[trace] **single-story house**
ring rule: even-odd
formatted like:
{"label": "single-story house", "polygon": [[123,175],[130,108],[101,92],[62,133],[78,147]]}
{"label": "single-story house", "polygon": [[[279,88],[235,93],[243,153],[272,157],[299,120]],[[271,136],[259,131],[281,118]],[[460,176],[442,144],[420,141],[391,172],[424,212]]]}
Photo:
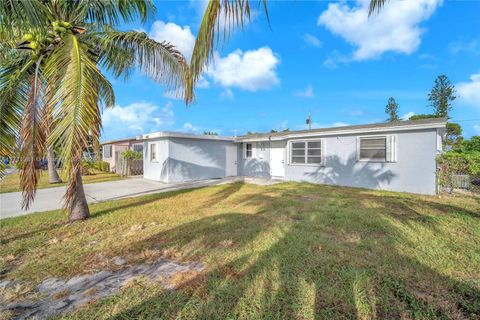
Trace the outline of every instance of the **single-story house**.
{"label": "single-story house", "polygon": [[140,152],[143,152],[143,142],[139,141],[135,138],[126,138],[128,139],[123,139],[106,141],[101,143],[101,152],[103,161],[109,162],[110,166],[110,171],[115,173],[116,169],[116,163],[120,156],[121,152],[128,150],[132,150]]}
{"label": "single-story house", "polygon": [[144,178],[168,183],[202,179],[220,178],[232,176],[259,177],[366,188],[426,194],[436,194],[436,156],[442,152],[442,145],[447,119],[442,118],[348,126],[318,129],[259,134],[235,137],[225,136],[201,135],[173,132],[161,132],[142,135],[136,138],[144,142]]}

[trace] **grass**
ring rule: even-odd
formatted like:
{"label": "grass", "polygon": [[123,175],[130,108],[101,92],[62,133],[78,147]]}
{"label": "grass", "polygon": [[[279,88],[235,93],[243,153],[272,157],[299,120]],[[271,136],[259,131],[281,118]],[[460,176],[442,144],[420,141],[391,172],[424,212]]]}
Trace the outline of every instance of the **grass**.
{"label": "grass", "polygon": [[[118,180],[123,178],[120,175],[113,173],[96,170],[92,170],[92,175],[86,175],[82,177],[84,184],[100,182],[104,182]],[[20,186],[19,178],[19,174],[20,173],[16,172],[8,175],[0,181],[0,193],[4,193],[21,191]],[[38,189],[49,188],[65,185],[65,183],[51,184],[48,181],[48,171],[42,171],[40,175],[40,179],[38,185]],[[66,179],[66,175],[64,171],[59,169],[59,174],[64,182]]]}
{"label": "grass", "polygon": [[286,183],[268,186],[235,183],[226,185],[147,196],[91,205],[92,217],[86,221],[66,225],[64,213],[56,211],[2,220],[0,230],[0,268],[6,270],[6,278],[20,280],[28,289],[48,277],[68,278],[75,275],[113,268],[111,258],[118,255],[123,257],[131,264],[150,262],[161,256],[181,261],[203,261],[207,267],[203,273],[175,277],[176,290],[164,290],[154,283],[139,281],[129,284],[119,294],[94,303],[62,317],[74,319],[306,319],[419,319],[480,319],[480,199],[470,196],[449,196],[435,197],[296,183]]}

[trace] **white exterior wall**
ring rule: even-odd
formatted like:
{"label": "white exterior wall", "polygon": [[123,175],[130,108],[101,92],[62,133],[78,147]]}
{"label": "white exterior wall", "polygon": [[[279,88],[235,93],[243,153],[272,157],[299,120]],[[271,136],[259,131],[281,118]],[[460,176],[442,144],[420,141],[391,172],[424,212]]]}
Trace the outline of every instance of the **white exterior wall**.
{"label": "white exterior wall", "polygon": [[[144,178],[168,183],[217,178],[223,178],[230,175],[237,176],[237,146],[230,141],[167,137],[169,138],[157,138],[146,141],[144,147]],[[155,142],[157,146],[158,161],[150,161],[150,145]]]}
{"label": "white exterior wall", "polygon": [[[425,194],[436,194],[436,157],[442,150],[442,137],[444,129],[428,128],[430,129],[401,130],[370,133],[351,133],[345,134],[335,133],[321,133],[308,139],[321,139],[323,160],[321,165],[290,164],[290,141],[307,139],[291,138],[278,141],[264,141],[265,150],[261,150],[259,141],[253,141],[253,157],[246,160],[244,146],[246,142],[236,143],[228,140],[179,137],[149,137],[144,143],[144,178],[153,180],[167,182],[179,182],[203,179],[221,178],[232,175],[271,178],[272,171],[281,172],[281,160],[271,158],[284,154],[284,179],[287,180],[377,189]],[[394,136],[390,141],[394,141],[394,159],[388,162],[357,161],[357,142],[359,137],[380,136]],[[150,147],[151,143],[157,143],[158,161],[150,161]],[[274,143],[276,152],[270,150]],[[283,148],[283,154],[279,149]]]}
{"label": "white exterior wall", "polygon": [[[322,139],[324,152],[323,165],[290,164],[289,142],[285,145],[285,180],[304,181],[315,183],[340,185],[345,186],[358,187],[425,194],[436,194],[436,156],[441,150],[441,139],[438,147],[439,135],[436,129],[425,129],[423,130],[367,134],[361,134],[309,137],[308,139]],[[396,162],[357,161],[357,136],[377,136],[380,135],[396,135]],[[240,173],[246,176],[264,176],[269,177],[270,163],[271,159],[265,159],[261,161],[257,159],[242,159]],[[263,173],[257,172],[259,168],[263,169]],[[303,139],[289,139],[290,141]]]}
{"label": "white exterior wall", "polygon": [[[144,178],[146,179],[158,181],[168,182],[168,172],[165,167],[165,163],[168,157],[168,139],[164,138],[160,138],[153,140],[144,142],[143,154]],[[157,161],[150,161],[150,144],[157,144]]]}
{"label": "white exterior wall", "polygon": [[[396,162],[388,162],[357,161],[357,136],[349,136],[329,137],[325,138],[325,165],[319,166],[287,165],[285,178],[289,180],[306,181],[317,183],[334,184],[348,186],[426,194],[436,194],[436,171],[437,135],[436,130],[425,130],[396,133]],[[380,134],[376,133],[361,136],[375,136]]]}

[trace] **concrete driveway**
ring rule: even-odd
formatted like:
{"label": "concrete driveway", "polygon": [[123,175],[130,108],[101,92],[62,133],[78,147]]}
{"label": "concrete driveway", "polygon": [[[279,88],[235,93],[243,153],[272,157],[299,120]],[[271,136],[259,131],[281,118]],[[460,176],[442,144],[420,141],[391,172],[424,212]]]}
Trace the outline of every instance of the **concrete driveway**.
{"label": "concrete driveway", "polygon": [[[85,184],[84,187],[88,203],[95,203],[156,193],[215,185],[220,184],[228,183],[238,180],[232,177],[232,178],[204,180],[181,183],[170,184],[147,180],[140,178],[132,178],[108,182]],[[38,189],[34,202],[26,212],[21,209],[22,197],[20,192],[4,193],[0,194],[0,219],[28,214],[30,213],[48,211],[62,208],[62,198],[65,192],[65,186],[52,188],[42,189]]]}

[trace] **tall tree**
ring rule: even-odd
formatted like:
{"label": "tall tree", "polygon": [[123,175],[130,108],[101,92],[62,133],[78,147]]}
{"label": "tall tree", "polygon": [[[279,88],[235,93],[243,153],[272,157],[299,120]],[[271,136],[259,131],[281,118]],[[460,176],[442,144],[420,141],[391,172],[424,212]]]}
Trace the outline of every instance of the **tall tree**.
{"label": "tall tree", "polygon": [[436,116],[441,117],[448,117],[450,112],[452,108],[451,102],[456,99],[455,92],[455,87],[450,81],[447,76],[442,74],[436,78],[434,86],[428,96],[428,100],[429,100]]}
{"label": "tall tree", "polygon": [[[68,174],[68,183],[64,198],[70,221],[84,219],[90,215],[82,185],[81,164],[83,150],[88,147],[89,136],[97,145],[101,129],[100,108],[114,106],[115,97],[110,83],[101,72],[101,67],[118,77],[128,77],[135,66],[155,80],[164,84],[171,89],[186,87],[188,75],[188,66],[183,55],[170,44],[149,39],[145,33],[134,31],[121,31],[114,28],[124,22],[130,22],[139,17],[143,22],[155,8],[149,0],[131,1],[105,0],[99,1],[31,0],[27,1],[0,1],[0,56],[2,60],[0,71],[0,156],[10,156],[13,145],[18,142],[21,156],[20,180],[23,193],[23,207],[28,208],[34,198],[38,181],[39,160],[46,151],[46,147],[58,144],[62,146],[59,156]],[[51,116],[56,123],[51,133],[47,137],[45,126],[47,116]],[[187,103],[193,100],[193,93],[183,97]]]}
{"label": "tall tree", "polygon": [[393,97],[390,97],[386,106],[385,107],[385,112],[388,116],[389,117],[388,120],[389,122],[398,121],[400,120],[398,113],[399,106],[398,104]]}
{"label": "tall tree", "polygon": [[462,143],[463,139],[462,134],[462,130],[461,126],[457,123],[453,123],[449,122],[446,125],[446,134],[445,145],[451,148],[455,149],[460,147]]}

